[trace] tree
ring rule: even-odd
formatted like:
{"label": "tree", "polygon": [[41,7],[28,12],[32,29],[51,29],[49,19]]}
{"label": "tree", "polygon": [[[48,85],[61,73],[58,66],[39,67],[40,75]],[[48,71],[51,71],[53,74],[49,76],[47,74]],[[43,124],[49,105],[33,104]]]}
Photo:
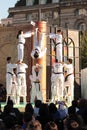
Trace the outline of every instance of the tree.
{"label": "tree", "polygon": [[80,38],[81,46],[80,45],[81,49],[80,47],[81,51],[81,67],[82,69],[87,67],[87,31],[83,31],[85,32],[81,32]]}

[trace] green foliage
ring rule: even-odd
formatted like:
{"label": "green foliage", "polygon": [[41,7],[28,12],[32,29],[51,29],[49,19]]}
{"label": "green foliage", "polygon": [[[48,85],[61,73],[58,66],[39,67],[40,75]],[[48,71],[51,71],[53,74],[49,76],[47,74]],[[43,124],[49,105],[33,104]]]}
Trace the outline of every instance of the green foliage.
{"label": "green foliage", "polygon": [[80,38],[80,42],[81,52],[81,67],[82,69],[87,67],[87,31],[83,31],[85,32],[81,32]]}

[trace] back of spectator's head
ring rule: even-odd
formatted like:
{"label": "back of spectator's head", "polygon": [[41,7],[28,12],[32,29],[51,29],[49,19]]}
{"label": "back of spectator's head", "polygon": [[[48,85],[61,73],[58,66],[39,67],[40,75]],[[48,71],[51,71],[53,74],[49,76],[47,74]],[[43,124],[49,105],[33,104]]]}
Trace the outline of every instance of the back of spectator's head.
{"label": "back of spectator's head", "polygon": [[41,100],[35,100],[35,107],[40,108],[40,106],[42,102]]}
{"label": "back of spectator's head", "polygon": [[34,111],[33,107],[31,103],[27,103],[25,107],[25,112],[30,112],[33,116]]}
{"label": "back of spectator's head", "polygon": [[45,116],[45,117],[49,115],[49,109],[48,104],[44,103],[42,103],[39,109],[39,115],[41,116]]}
{"label": "back of spectator's head", "polygon": [[17,122],[16,123],[15,117],[11,115],[7,115],[3,120],[7,129],[10,129],[14,127]]}
{"label": "back of spectator's head", "polygon": [[14,103],[13,102],[10,98],[9,100],[8,98],[7,105],[9,105],[13,106]]}
{"label": "back of spectator's head", "polygon": [[29,112],[24,112],[23,116],[23,120],[26,124],[27,123],[32,120],[32,114]]}
{"label": "back of spectator's head", "polygon": [[37,120],[33,120],[29,122],[26,130],[42,130],[42,127],[39,121]]}
{"label": "back of spectator's head", "polygon": [[79,108],[83,108],[87,107],[87,99],[80,99],[78,105],[79,103]]}
{"label": "back of spectator's head", "polygon": [[55,122],[51,121],[49,122],[45,125],[45,129],[43,130],[58,130],[58,128]]}
{"label": "back of spectator's head", "polygon": [[6,130],[5,124],[4,124],[3,120],[0,119],[0,130]]}
{"label": "back of spectator's head", "polygon": [[74,120],[68,120],[67,125],[67,129],[70,130],[79,130],[80,126],[78,122]]}
{"label": "back of spectator's head", "polygon": [[73,100],[72,102],[72,106],[77,107],[78,105],[78,101],[77,100]]}
{"label": "back of spectator's head", "polygon": [[49,105],[49,109],[50,113],[55,113],[57,110],[57,108],[55,104],[54,103],[50,103]]}
{"label": "back of spectator's head", "polygon": [[68,114],[70,115],[75,114],[75,107],[71,106],[68,108]]}
{"label": "back of spectator's head", "polygon": [[9,105],[6,105],[4,106],[4,110],[3,111],[5,115],[7,115],[12,112],[12,106],[8,104]]}

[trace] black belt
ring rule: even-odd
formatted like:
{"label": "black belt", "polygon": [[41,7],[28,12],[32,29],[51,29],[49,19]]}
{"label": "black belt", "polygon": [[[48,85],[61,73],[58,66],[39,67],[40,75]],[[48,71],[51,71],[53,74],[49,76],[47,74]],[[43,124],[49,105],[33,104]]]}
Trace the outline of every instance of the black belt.
{"label": "black belt", "polygon": [[34,80],[35,85],[37,83],[39,84],[39,92],[40,90],[40,82],[36,82]]}
{"label": "black belt", "polygon": [[24,45],[22,42],[19,42],[19,44],[23,44]]}
{"label": "black belt", "polygon": [[12,76],[14,75],[10,72],[6,72],[12,75]]}
{"label": "black belt", "polygon": [[71,73],[66,76],[68,76],[74,74],[72,73]]}
{"label": "black belt", "polygon": [[55,74],[63,74],[63,72],[52,72]]}
{"label": "black belt", "polygon": [[60,41],[59,43],[56,43],[55,46],[59,45],[60,43],[61,45]]}
{"label": "black belt", "polygon": [[12,82],[12,84],[15,84],[15,82]]}
{"label": "black belt", "polygon": [[74,73],[72,73],[68,74],[65,78],[65,81],[67,81],[68,77]]}
{"label": "black belt", "polygon": [[19,72],[16,74],[25,74],[25,72]]}
{"label": "black belt", "polygon": [[61,42],[57,43],[53,43],[55,44],[54,49],[55,53],[56,51],[56,46],[62,43],[59,43]]}
{"label": "black belt", "polygon": [[33,83],[39,83],[41,82],[36,82],[36,81]]}

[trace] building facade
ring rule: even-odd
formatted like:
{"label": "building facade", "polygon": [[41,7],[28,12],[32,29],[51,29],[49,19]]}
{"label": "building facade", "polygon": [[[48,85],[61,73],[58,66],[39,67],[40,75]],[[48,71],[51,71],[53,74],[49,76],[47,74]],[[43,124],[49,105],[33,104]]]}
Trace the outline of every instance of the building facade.
{"label": "building facade", "polygon": [[[45,21],[50,25],[56,25],[60,27],[72,29],[82,30],[86,30],[87,28],[87,0],[26,0],[26,5],[22,3],[22,6],[18,6],[21,5],[20,3],[16,6],[13,8],[9,8],[9,15],[13,17],[13,23],[14,25],[25,24],[29,24],[29,23],[31,20],[36,21]],[[21,0],[17,2],[21,2],[23,0]]]}
{"label": "building facade", "polygon": [[[81,0],[44,0],[25,0],[27,1],[23,3],[23,0],[19,0],[15,5],[15,7],[13,8],[9,8],[9,16],[12,16],[13,22],[13,26],[17,26],[16,27],[20,25],[25,26],[26,24],[26,26],[30,25],[30,22],[31,20],[35,22],[40,21],[46,21],[47,23],[48,29],[48,33],[51,32],[56,32],[56,29],[61,28],[63,29],[65,33],[65,37],[66,37],[68,33],[68,37],[69,36],[73,39],[74,39],[75,44],[76,48],[74,48],[75,53],[74,56],[75,72],[75,76],[76,84],[80,85],[80,66],[76,66],[79,64],[79,41],[78,36],[79,34],[78,32],[70,31],[67,32],[66,30],[68,29],[75,30],[86,30],[87,26],[86,23],[87,19],[86,14],[87,16],[87,1],[85,0],[81,1]],[[50,75],[48,76],[47,81],[47,96],[49,99],[50,95],[50,77],[51,73],[49,74],[49,73],[51,69],[50,62],[51,64],[50,51],[50,46],[51,45],[47,44],[48,51],[47,52],[47,75]],[[77,87],[79,91],[79,89],[77,86],[76,89]],[[77,94],[78,93],[74,94],[77,95]],[[48,42],[49,44],[49,39]],[[76,35],[76,39],[75,37]],[[77,38],[78,40],[76,40]]]}
{"label": "building facade", "polygon": [[[15,7],[11,8],[9,8],[9,18],[11,18],[12,19],[11,26],[5,27],[7,28],[3,27],[0,31],[0,34],[2,34],[2,36],[0,40],[1,47],[2,47],[0,52],[1,58],[3,60],[0,64],[3,68],[4,67],[2,70],[1,68],[1,74],[2,72],[4,76],[5,75],[5,65],[6,63],[4,62],[7,56],[9,56],[12,54],[14,60],[13,61],[13,62],[17,60],[17,41],[16,37],[18,30],[22,29],[25,31],[31,30],[30,29],[30,22],[31,20],[35,22],[40,21],[46,21],[47,23],[48,28],[48,32],[56,32],[56,29],[59,28],[63,28],[65,36],[67,36],[67,34],[73,39],[76,45],[76,48],[74,48],[75,52],[74,57],[76,56],[75,61],[75,73],[77,78],[76,83],[80,84],[79,75],[79,46],[78,31],[74,32],[75,31],[66,31],[67,29],[76,30],[86,30],[87,28],[87,5],[87,0],[65,0],[26,0],[26,2],[23,0],[19,0],[15,5]],[[51,63],[50,53],[51,51],[50,44],[49,44],[47,44],[48,51],[47,52],[47,82],[47,98],[51,97],[50,96],[50,86],[51,82],[50,81],[50,77],[51,73],[49,73],[51,69],[50,63]],[[25,50],[25,62],[28,62],[29,68],[32,66],[31,63],[32,61],[30,55],[31,49],[30,51],[31,46],[32,45],[27,43],[29,42],[31,43],[31,39],[28,39],[27,42]],[[29,77],[27,81],[28,87],[28,95],[29,95],[30,85]],[[28,75],[27,78],[31,73],[31,69],[30,69],[29,69],[27,75]],[[12,46],[11,51],[6,51],[8,47],[9,49],[12,44]],[[5,81],[5,77],[3,78],[2,76],[1,82],[4,81]],[[49,43],[50,41],[51,40],[47,39]],[[4,45],[5,47],[3,47],[3,43]],[[2,52],[4,52],[4,56],[3,54]],[[4,63],[4,65],[1,64]],[[15,58],[14,56],[15,54]],[[29,96],[28,97],[29,100]]]}

